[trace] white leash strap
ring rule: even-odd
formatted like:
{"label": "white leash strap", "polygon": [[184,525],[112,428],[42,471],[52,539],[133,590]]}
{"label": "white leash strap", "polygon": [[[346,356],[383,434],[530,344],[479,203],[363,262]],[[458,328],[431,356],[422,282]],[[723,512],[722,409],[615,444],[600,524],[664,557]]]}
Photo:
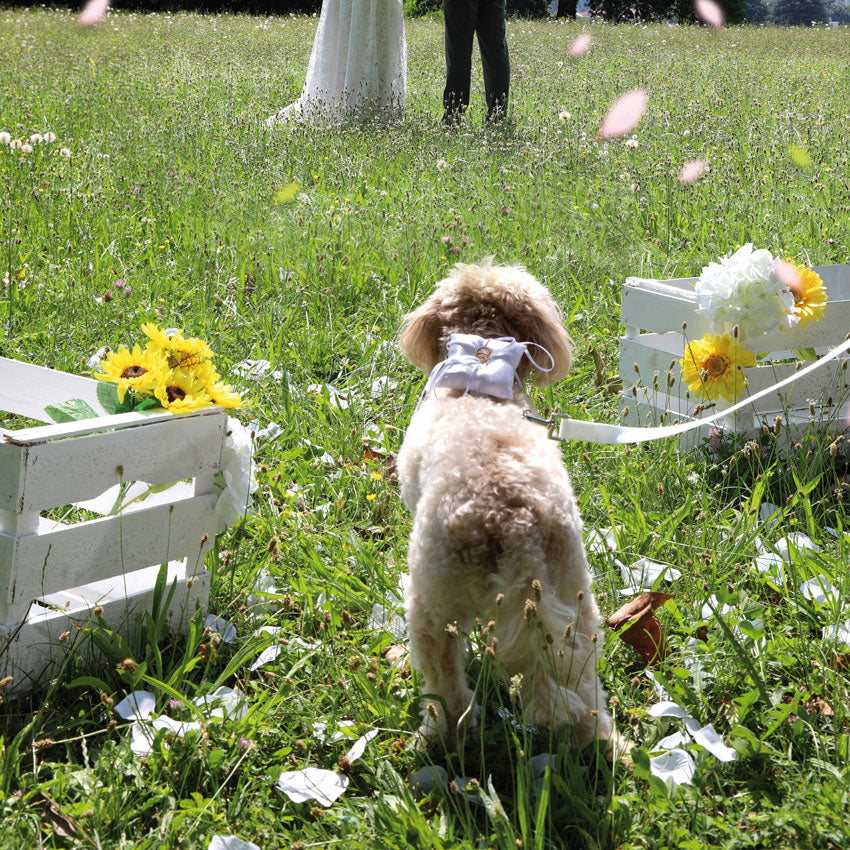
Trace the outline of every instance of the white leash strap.
{"label": "white leash strap", "polygon": [[[845,341],[814,362],[790,376],[752,395],[730,407],[704,418],[669,426],[651,427],[622,426],[574,419],[555,414],[551,420],[544,420],[525,412],[526,418],[554,429],[558,428],[557,434],[551,433],[552,439],[581,441],[612,445],[640,443],[677,436],[714,423],[791,384],[798,379],[816,370],[850,349],[850,336]],[[559,427],[554,417],[561,419]]]}

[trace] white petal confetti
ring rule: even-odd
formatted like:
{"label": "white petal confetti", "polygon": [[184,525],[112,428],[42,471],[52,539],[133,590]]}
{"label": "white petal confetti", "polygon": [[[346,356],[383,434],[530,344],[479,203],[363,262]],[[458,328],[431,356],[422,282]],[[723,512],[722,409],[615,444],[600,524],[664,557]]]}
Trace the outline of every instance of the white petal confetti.
{"label": "white petal confetti", "polygon": [[283,648],[278,644],[272,644],[261,651],[249,669],[255,671],[267,664],[275,660],[280,654]]}
{"label": "white petal confetti", "polygon": [[332,734],[328,735],[328,724],[323,721],[317,721],[312,724],[312,728],[318,741],[323,744],[334,743],[347,738],[342,729],[355,726],[354,721],[348,720],[343,720],[335,722],[335,730]]}
{"label": "white petal confetti", "polygon": [[101,361],[110,349],[106,346],[101,346],[87,361],[87,366],[89,370],[95,370],[99,366]]}
{"label": "white petal confetti", "polygon": [[235,642],[237,635],[236,627],[227,620],[227,619],[210,614],[204,619],[204,627],[209,628],[214,632],[221,634],[222,642],[229,644]]}
{"label": "white petal confetti", "polygon": [[652,750],[669,750],[678,748],[690,742],[687,736],[680,732],[675,732],[661,739],[653,746]]}
{"label": "white petal confetti", "polygon": [[436,792],[443,794],[447,793],[449,789],[448,773],[444,768],[438,765],[427,765],[412,773],[409,779],[411,789],[417,798]]}
{"label": "white petal confetti", "polygon": [[206,710],[206,716],[210,719],[241,719],[247,712],[248,708],[245,695],[239,690],[221,686],[211,693],[194,699],[193,703],[202,710]]}
{"label": "white petal confetti", "polygon": [[692,757],[686,751],[679,749],[673,749],[663,755],[650,759],[650,773],[665,782],[672,780],[674,786],[686,784],[691,784],[696,767]]}
{"label": "white petal confetti", "polygon": [[152,753],[152,744],[155,732],[146,724],[135,722],[131,728],[131,736],[130,749],[136,755],[146,757]]}
{"label": "white petal confetti", "polygon": [[757,571],[774,575],[780,582],[784,581],[784,559],[779,555],[768,551],[758,555],[752,565]]}
{"label": "white petal confetti", "polygon": [[720,736],[711,724],[701,727],[698,721],[692,718],[686,718],[684,722],[686,729],[696,743],[703,747],[720,761],[729,762],[736,759],[737,754],[734,749],[724,744]]}
{"label": "white petal confetti", "polygon": [[830,599],[834,599],[838,597],[838,590],[825,576],[819,575],[808,580],[802,583],[799,589],[801,594],[808,599],[822,605],[826,604]]}
{"label": "white petal confetti", "polygon": [[121,717],[126,720],[144,720],[150,718],[155,708],[155,697],[153,693],[143,690],[138,690],[130,693],[122,700],[114,706],[114,711]]}
{"label": "white petal confetti", "polygon": [[794,532],[776,541],[775,548],[778,554],[789,564],[792,559],[792,551],[802,552],[808,550],[815,552],[821,551],[819,546],[812,541],[808,536],[800,532]]}
{"label": "white petal confetti", "polygon": [[617,543],[614,530],[610,528],[597,529],[593,528],[588,531],[586,536],[585,543],[587,551],[596,554],[606,553],[610,550],[617,551]]}
{"label": "white petal confetti", "polygon": [[349,783],[348,776],[324,769],[310,767],[300,770],[283,772],[280,776],[278,782],[278,788],[294,802],[298,803],[314,800],[326,808],[331,806],[345,791]]}
{"label": "white petal confetti", "polygon": [[214,835],[208,846],[208,850],[260,850],[259,846],[251,842],[245,841],[237,837],[230,835]]}
{"label": "white petal confetti", "polygon": [[620,590],[621,594],[627,596],[651,590],[657,581],[662,577],[668,581],[678,581],[681,577],[681,572],[669,565],[655,562],[645,558],[641,558],[630,567],[620,564],[621,577],[627,587]]}
{"label": "white petal confetti", "polygon": [[759,508],[759,516],[762,523],[767,529],[771,529],[779,523],[782,517],[783,512],[783,508],[775,504],[767,502],[762,502]]}
{"label": "white petal confetti", "polygon": [[680,705],[672,701],[662,701],[648,708],[648,713],[654,717],[666,717],[685,718],[688,712]]}
{"label": "white petal confetti", "polygon": [[389,632],[396,640],[404,640],[407,632],[407,626],[404,620],[397,614],[377,602],[372,609],[368,625],[372,630]]}
{"label": "white petal confetti", "polygon": [[367,743],[378,735],[379,730],[372,730],[358,738],[347,753],[346,756],[351,764],[364,754]]}
{"label": "white petal confetti", "polygon": [[846,621],[847,622],[834,624],[824,627],[823,632],[823,639],[838,642],[850,646],[850,620]]}

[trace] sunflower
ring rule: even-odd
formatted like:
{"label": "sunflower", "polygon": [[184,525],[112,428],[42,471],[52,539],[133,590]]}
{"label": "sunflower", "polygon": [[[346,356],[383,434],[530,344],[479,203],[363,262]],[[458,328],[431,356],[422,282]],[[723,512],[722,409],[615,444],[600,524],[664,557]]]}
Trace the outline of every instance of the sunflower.
{"label": "sunflower", "polygon": [[755,366],[755,358],[753,354],[742,347],[727,334],[716,336],[707,334],[700,340],[689,343],[681,360],[682,378],[697,398],[715,399],[721,396],[728,401],[733,401],[742,391],[747,382],[740,368]]}
{"label": "sunflower", "polygon": [[206,390],[204,383],[193,375],[187,375],[177,370],[172,370],[161,373],[161,378],[154,390],[154,394],[164,408],[173,413],[189,413],[211,405],[212,401]]}
{"label": "sunflower", "polygon": [[155,323],[146,323],[141,326],[142,331],[149,339],[147,350],[161,351],[166,358],[171,369],[180,369],[185,371],[199,370],[209,363],[214,354],[206,342],[197,338],[185,338],[181,329],[170,336],[162,329],[158,328]]}
{"label": "sunflower", "polygon": [[241,399],[240,395],[232,391],[231,387],[218,379],[218,375],[214,374],[215,380],[207,383],[205,388],[207,394],[210,398],[212,404],[227,408],[233,408],[241,406]]}
{"label": "sunflower", "polygon": [[160,352],[146,349],[144,351],[136,344],[131,352],[123,345],[116,351],[108,354],[101,362],[100,371],[95,373],[96,379],[116,383],[119,402],[123,403],[127,390],[142,393],[152,393],[154,389],[167,367],[165,359]]}
{"label": "sunflower", "polygon": [[818,321],[822,316],[827,299],[827,295],[822,279],[814,270],[806,266],[798,265],[789,259],[788,264],[796,273],[798,280],[787,285],[794,297],[794,304],[792,311],[799,319],[799,326],[804,327],[808,321]]}

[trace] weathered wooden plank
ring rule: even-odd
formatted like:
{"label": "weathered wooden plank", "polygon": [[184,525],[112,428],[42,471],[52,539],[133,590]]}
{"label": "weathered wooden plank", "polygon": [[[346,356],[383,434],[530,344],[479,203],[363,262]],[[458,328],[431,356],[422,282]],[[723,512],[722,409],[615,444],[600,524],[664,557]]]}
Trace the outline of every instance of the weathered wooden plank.
{"label": "weathered wooden plank", "polygon": [[98,381],[88,378],[23,362],[0,357],[0,410],[46,422],[50,419],[44,412],[44,407],[74,398],[82,398],[99,414],[104,413],[97,397]]}
{"label": "weathered wooden plank", "polygon": [[220,467],[226,423],[226,415],[174,417],[137,428],[93,434],[28,446],[25,462],[20,508],[24,510],[41,510],[93,498],[121,481],[142,481],[159,484],[216,472]]}
{"label": "weathered wooden plank", "polygon": [[[12,569],[7,577],[0,571],[0,600],[10,604],[26,601],[77,585],[81,580],[91,582],[123,575],[152,565],[186,557],[193,563],[203,564],[203,554],[212,544],[215,532],[215,494],[144,508],[118,516],[106,517],[74,525],[62,526],[50,531],[18,537],[12,556]],[[0,552],[8,553],[8,545],[2,546],[4,535],[0,535]]]}

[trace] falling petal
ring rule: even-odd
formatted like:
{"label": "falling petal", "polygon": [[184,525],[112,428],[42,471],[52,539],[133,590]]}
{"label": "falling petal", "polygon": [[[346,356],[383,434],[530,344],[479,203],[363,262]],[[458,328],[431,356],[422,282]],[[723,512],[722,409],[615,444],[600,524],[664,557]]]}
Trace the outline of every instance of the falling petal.
{"label": "falling petal", "polygon": [[352,763],[364,754],[367,743],[378,735],[379,730],[372,730],[359,738],[358,738],[352,746],[346,755],[350,764]]}
{"label": "falling petal", "polygon": [[795,266],[780,259],[776,259],[772,266],[772,270],[780,280],[795,295],[795,299],[799,297],[802,293],[802,280],[799,272]]}
{"label": "falling petal", "polygon": [[711,723],[702,728],[697,720],[687,717],[684,722],[688,732],[696,743],[704,748],[722,762],[729,762],[736,759],[737,753],[733,748],[726,746]]}
{"label": "falling petal", "polygon": [[231,719],[239,719],[247,713],[248,708],[245,695],[239,690],[221,686],[211,693],[197,698],[192,702],[199,708],[206,711],[206,716],[210,719],[223,719],[227,717]]}
{"label": "falling petal", "polygon": [[335,730],[332,734],[328,734],[328,724],[323,721],[317,721],[313,723],[311,728],[314,733],[317,740],[323,744],[333,743],[344,740],[348,737],[341,729],[355,726],[354,721],[348,720],[342,720],[335,723]]}
{"label": "falling petal", "polygon": [[702,175],[707,166],[706,160],[692,160],[683,164],[678,175],[678,181],[681,183],[690,183],[695,181]]}
{"label": "falling petal", "polygon": [[314,800],[326,808],[331,806],[344,792],[348,786],[349,780],[347,776],[331,771],[312,767],[300,770],[283,772],[278,779],[278,788],[294,802],[298,803]]}
{"label": "falling petal", "polygon": [[237,837],[230,835],[214,835],[211,840],[208,846],[208,850],[260,850],[259,846],[251,842],[245,841]]}
{"label": "falling petal", "polygon": [[105,18],[109,8],[109,0],[89,0],[80,13],[78,17],[78,24],[85,26],[91,25],[101,21]]}
{"label": "falling petal", "polygon": [[691,784],[696,768],[695,763],[690,755],[686,751],[679,749],[673,749],[663,755],[650,759],[650,773],[663,781],[672,780],[674,786],[686,784]]}
{"label": "falling petal", "polygon": [[678,748],[685,744],[689,743],[689,739],[682,732],[676,732],[659,740],[652,750],[670,750]]}
{"label": "falling petal", "polygon": [[251,671],[255,671],[267,664],[275,660],[280,654],[282,650],[281,646],[277,644],[272,644],[261,651],[261,652],[249,668]]}
{"label": "falling petal", "polygon": [[651,590],[654,584],[663,577],[666,581],[678,581],[681,577],[681,572],[669,565],[652,561],[646,558],[641,558],[630,566],[620,565],[621,576],[627,588],[620,590],[621,594],[626,596]]}
{"label": "falling petal", "polygon": [[820,547],[811,540],[808,536],[801,532],[794,532],[776,541],[775,548],[780,557],[787,563],[792,563],[792,553],[795,552],[801,553],[806,550],[810,550],[814,552],[820,552]]}
{"label": "falling petal", "polygon": [[623,135],[635,129],[643,117],[648,101],[648,96],[646,91],[642,89],[635,89],[618,98],[609,109],[600,127],[599,134],[602,138],[610,138]]}
{"label": "falling petal", "polygon": [[811,158],[805,146],[794,144],[790,144],[788,148],[788,153],[795,165],[801,169],[806,170],[811,167]]}
{"label": "falling petal", "polygon": [[131,728],[131,736],[130,749],[136,755],[144,757],[152,754],[152,745],[155,734],[153,730],[146,724],[136,722]]}
{"label": "falling petal", "polygon": [[583,55],[588,51],[590,45],[591,39],[590,35],[584,34],[575,39],[572,43],[569,49],[569,55],[575,57]]}
{"label": "falling petal", "polygon": [[155,731],[162,729],[172,732],[179,737],[184,737],[187,732],[200,732],[201,728],[200,722],[196,721],[178,721],[165,715],[161,715],[151,722],[151,728]]}
{"label": "falling petal", "polygon": [[155,697],[153,693],[143,690],[139,690],[132,692],[114,707],[114,711],[121,717],[126,720],[144,720],[150,718],[155,708]]}
{"label": "falling petal", "polygon": [[274,196],[274,203],[278,205],[284,205],[292,202],[297,196],[300,190],[300,184],[293,182],[284,186],[277,191]]}
{"label": "falling petal", "polygon": [[614,529],[610,528],[597,529],[593,528],[588,531],[586,538],[586,550],[592,553],[605,553],[609,551],[617,551],[617,543]]}
{"label": "falling petal", "polygon": [[752,566],[758,571],[764,573],[773,574],[780,581],[784,581],[784,561],[782,557],[774,553],[766,552],[757,556]]}
{"label": "falling petal", "polygon": [[711,0],[695,0],[694,5],[697,14],[703,21],[711,26],[719,29],[723,27],[725,23],[725,17],[723,11],[719,5]]}

